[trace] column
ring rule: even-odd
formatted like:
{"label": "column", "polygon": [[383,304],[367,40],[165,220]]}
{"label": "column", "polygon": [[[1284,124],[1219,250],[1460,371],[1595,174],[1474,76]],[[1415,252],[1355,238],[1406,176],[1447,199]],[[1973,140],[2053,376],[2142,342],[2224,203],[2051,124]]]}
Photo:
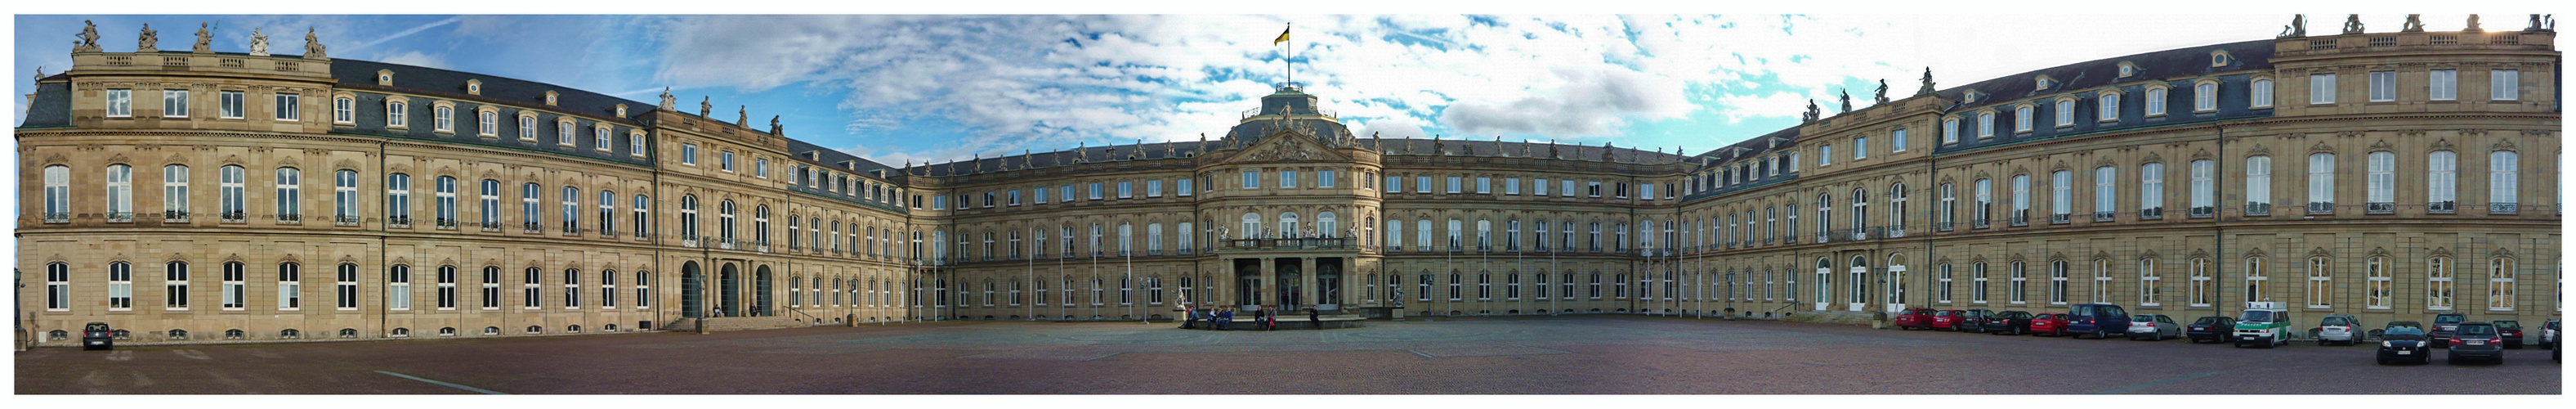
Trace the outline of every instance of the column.
{"label": "column", "polygon": [[[1275,288],[1277,278],[1273,259],[1266,257],[1260,257],[1256,267],[1261,271],[1259,283],[1268,283],[1270,288],[1263,288],[1252,292],[1254,299],[1242,301],[1252,305],[1262,305],[1262,293],[1279,291]],[[1277,300],[1269,300],[1275,303]]]}
{"label": "column", "polygon": [[1299,258],[1301,265],[1301,283],[1299,295],[1299,305],[1314,306],[1320,298],[1317,294],[1320,290],[1317,286],[1317,277],[1319,273],[1316,268],[1316,259],[1311,257]]}

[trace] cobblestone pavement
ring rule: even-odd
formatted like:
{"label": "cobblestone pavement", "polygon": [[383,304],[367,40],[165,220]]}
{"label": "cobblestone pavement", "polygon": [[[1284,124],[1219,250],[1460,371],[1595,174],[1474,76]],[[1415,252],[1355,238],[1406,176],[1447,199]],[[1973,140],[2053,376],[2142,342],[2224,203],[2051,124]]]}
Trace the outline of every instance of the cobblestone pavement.
{"label": "cobblestone pavement", "polygon": [[910,394],[919,393],[1012,394],[1172,393],[1683,394],[2084,394],[2392,393],[2559,394],[2561,370],[2542,349],[2510,350],[2505,364],[2429,365],[2377,366],[2372,345],[2325,347],[2302,344],[2276,349],[2245,349],[2175,340],[2152,342],[1885,330],[1854,326],[1627,316],[1572,316],[1373,322],[1366,328],[1314,331],[1185,331],[1164,324],[968,322],[730,332],[707,335],[668,333],[413,341],[127,347],[112,352],[49,348],[16,354],[18,394],[103,393],[306,393],[717,394],[804,393]]}

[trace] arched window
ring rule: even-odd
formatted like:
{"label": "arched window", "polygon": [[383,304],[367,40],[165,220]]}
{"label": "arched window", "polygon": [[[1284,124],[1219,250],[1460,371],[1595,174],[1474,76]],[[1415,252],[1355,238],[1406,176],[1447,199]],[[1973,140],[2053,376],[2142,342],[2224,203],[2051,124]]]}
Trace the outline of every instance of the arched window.
{"label": "arched window", "polygon": [[2490,190],[2489,194],[2490,204],[2489,214],[2516,214],[2518,210],[2518,152],[2498,150],[2490,153]]}
{"label": "arched window", "polygon": [[2457,205],[2456,199],[2458,178],[2456,153],[2446,150],[2428,153],[2427,185],[2428,191],[2428,212],[2439,214],[2455,213]]}
{"label": "arched window", "polygon": [[1331,238],[1341,237],[1342,233],[1335,214],[1331,212],[1320,212],[1316,218],[1316,236]]}
{"label": "arched window", "polygon": [[2517,309],[2515,260],[2509,257],[2498,256],[2490,259],[2488,269],[2489,273],[2488,288],[2488,310],[2493,311],[2511,311]]}
{"label": "arched window", "polygon": [[1889,229],[1889,237],[1902,237],[1908,217],[1906,202],[1908,194],[1905,184],[1901,182],[1891,183],[1889,190],[1889,207],[1890,217],[1888,221]]}
{"label": "arched window", "polygon": [[680,200],[681,214],[681,234],[684,245],[694,247],[698,245],[697,241],[699,237],[698,218],[697,219],[698,205],[697,198],[693,195],[684,195]]}
{"label": "arched window", "polygon": [[[107,220],[111,222],[131,222],[133,218],[132,167],[124,164],[114,164],[106,167],[106,204],[105,208]],[[282,172],[293,168],[281,168]],[[281,210],[293,210],[290,208],[281,208]]]}
{"label": "arched window", "polygon": [[2456,293],[2456,278],[2451,257],[2444,256],[2436,256],[2427,259],[2427,309],[2434,310],[2448,310],[2454,308]]}
{"label": "arched window", "polygon": [[2308,167],[2307,214],[2330,214],[2334,208],[2335,198],[2335,156],[2330,153],[2316,153],[2309,156]]}
{"label": "arched window", "polygon": [[1832,266],[1830,258],[1821,257],[1815,260],[1815,279],[1812,283],[1816,289],[1814,302],[1822,304],[1833,302],[1831,283]]}
{"label": "arched window", "polygon": [[2009,266],[2010,272],[2009,295],[2011,304],[2027,304],[2026,292],[2028,277],[2027,279],[2026,263],[2021,261],[2013,261]]}
{"label": "arched window", "polygon": [[2387,258],[2382,256],[2374,256],[2367,259],[2365,263],[2365,274],[2367,282],[2366,297],[2366,308],[2373,309],[2390,309],[2393,292],[2393,283],[2388,269]]}
{"label": "arched window", "polygon": [[1278,231],[1276,237],[1283,238],[1293,238],[1304,237],[1304,235],[1300,230],[1300,219],[1298,214],[1290,212],[1288,213],[1282,213],[1279,217],[1279,222]]}
{"label": "arched window", "polygon": [[1905,303],[1908,287],[1905,275],[1908,271],[1905,258],[1901,253],[1888,255],[1886,267],[1887,272],[1886,277],[1887,287],[1885,291],[1886,295],[1884,303],[1892,305]]}
{"label": "arched window", "polygon": [[2091,302],[2104,303],[2112,302],[2109,297],[2109,289],[2112,285],[2112,279],[2107,259],[2095,259],[2093,264],[2094,282],[2092,286]]}
{"label": "arched window", "polygon": [[2263,286],[2268,280],[2268,274],[2264,267],[2264,262],[2261,256],[2250,256],[2245,259],[2246,271],[2246,283],[2244,300],[2248,302],[2263,302],[2270,301],[2263,291]]}
{"label": "arched window", "polygon": [[2332,308],[2333,285],[2329,259],[2320,256],[2307,259],[2307,280],[2306,299],[2310,308]]}
{"label": "arched window", "polygon": [[69,167],[62,165],[50,165],[45,167],[43,171],[44,207],[43,220],[47,223],[67,223],[71,216],[68,202],[69,198]]}
{"label": "arched window", "polygon": [[1240,218],[1241,222],[1239,228],[1231,238],[1242,239],[1261,238],[1263,221],[1258,213],[1246,213]]}
{"label": "arched window", "polygon": [[2162,291],[2160,274],[2157,269],[2158,261],[2152,258],[2143,258],[2138,261],[2138,271],[2140,282],[2140,306],[2154,306],[2161,305],[2161,296]]}

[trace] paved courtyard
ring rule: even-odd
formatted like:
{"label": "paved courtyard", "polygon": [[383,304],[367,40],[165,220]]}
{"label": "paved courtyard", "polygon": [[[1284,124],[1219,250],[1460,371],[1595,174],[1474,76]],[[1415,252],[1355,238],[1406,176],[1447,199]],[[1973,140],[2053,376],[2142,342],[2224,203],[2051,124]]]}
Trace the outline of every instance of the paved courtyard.
{"label": "paved courtyard", "polygon": [[964,322],[730,332],[708,335],[665,333],[425,341],[127,347],[111,352],[53,348],[17,353],[17,393],[334,394],[391,393],[650,394],[820,393],[825,394],[1165,394],[1182,393],[1303,394],[1327,393],[1522,394],[1956,394],[2086,394],[2389,393],[2560,394],[2560,367],[2540,348],[2512,350],[2503,365],[2432,365],[2377,366],[2372,361],[2373,346],[2296,346],[2265,350],[2172,340],[2149,342],[1882,330],[1854,326],[1625,316],[1576,316],[1373,322],[1367,328],[1317,331],[1213,332],[1131,323]]}

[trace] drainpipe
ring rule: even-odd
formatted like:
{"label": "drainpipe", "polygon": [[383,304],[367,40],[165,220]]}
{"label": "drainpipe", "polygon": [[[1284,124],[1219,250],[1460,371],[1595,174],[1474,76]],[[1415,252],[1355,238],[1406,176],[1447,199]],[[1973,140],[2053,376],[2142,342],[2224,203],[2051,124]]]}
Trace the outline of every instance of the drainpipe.
{"label": "drainpipe", "polygon": [[[2220,203],[2223,202],[2219,193],[2224,191],[2223,182],[2226,178],[2219,176],[2218,165],[2221,161],[2213,159],[2213,179],[2212,183],[2213,207],[2212,221],[2213,225],[2213,257],[2211,261],[2211,281],[2215,287],[2210,290],[2213,301],[2211,305],[2214,314],[2225,316],[2223,296],[2228,287],[2223,285],[2223,273],[2226,259],[2224,248],[2225,239],[2223,218]],[[2217,128],[2217,143],[2220,153],[2218,159],[2224,159],[2228,156],[2226,147],[2225,126],[2220,124]]]}

